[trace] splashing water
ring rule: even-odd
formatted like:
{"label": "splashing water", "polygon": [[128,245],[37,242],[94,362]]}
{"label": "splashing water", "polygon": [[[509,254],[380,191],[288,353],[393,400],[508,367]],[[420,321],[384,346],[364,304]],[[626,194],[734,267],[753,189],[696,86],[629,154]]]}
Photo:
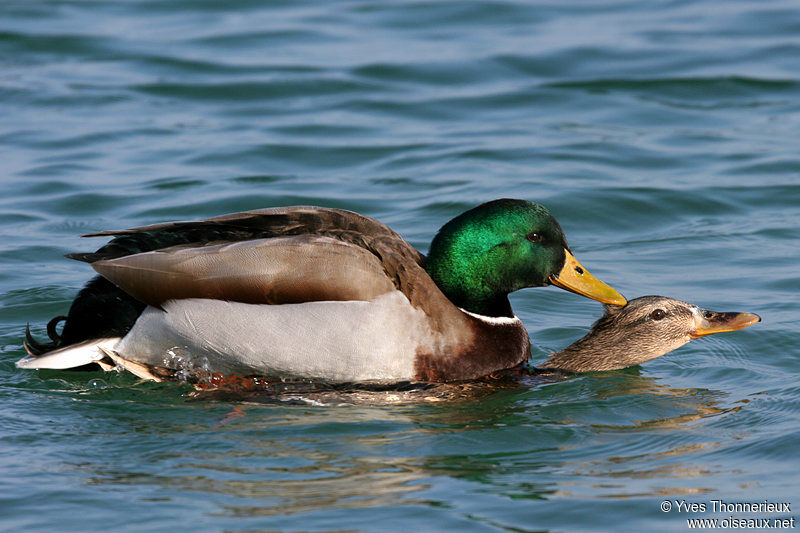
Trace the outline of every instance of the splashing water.
{"label": "splashing water", "polygon": [[212,375],[208,359],[203,356],[193,356],[186,346],[175,346],[167,350],[162,361],[165,367],[174,371],[174,379],[180,382],[207,383],[211,381]]}

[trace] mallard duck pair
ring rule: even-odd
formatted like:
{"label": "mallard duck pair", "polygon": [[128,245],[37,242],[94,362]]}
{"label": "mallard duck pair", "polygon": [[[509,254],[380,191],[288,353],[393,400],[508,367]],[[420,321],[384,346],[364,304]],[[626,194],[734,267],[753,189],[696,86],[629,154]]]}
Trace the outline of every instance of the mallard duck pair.
{"label": "mallard duck pair", "polygon": [[145,378],[159,379],[190,359],[196,365],[220,374],[276,376],[344,381],[451,381],[475,379],[525,362],[531,354],[528,333],[509,305],[508,294],[519,289],[551,284],[607,304],[607,313],[585,338],[551,357],[544,366],[574,371],[608,370],[633,365],[659,356],[698,336],[743,328],[760,319],[748,313],[713,313],[676,300],[648,296],[629,302],[614,289],[595,278],[573,256],[558,221],[543,206],[523,200],[502,199],[479,205],[445,224],[433,239],[427,258],[384,224],[351,211],[314,207],[269,208],[190,222],[174,222],[88,235],[114,237],[96,252],[67,256],[90,263],[99,274],[80,291],[66,317],[56,317],[47,325],[49,343],[38,343],[26,331],[28,356],[17,362],[18,367],[64,369],[96,364],[106,369],[122,367]]}

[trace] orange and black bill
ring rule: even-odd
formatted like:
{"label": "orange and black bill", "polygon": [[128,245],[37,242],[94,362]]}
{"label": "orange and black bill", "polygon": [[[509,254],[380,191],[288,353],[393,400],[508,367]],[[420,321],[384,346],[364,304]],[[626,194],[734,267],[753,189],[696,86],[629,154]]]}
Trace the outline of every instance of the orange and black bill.
{"label": "orange and black bill", "polygon": [[566,259],[562,269],[558,274],[551,276],[549,280],[552,284],[564,289],[598,301],[603,303],[623,306],[628,302],[619,292],[596,278],[583,267],[569,251],[565,249]]}
{"label": "orange and black bill", "polygon": [[691,334],[691,338],[697,338],[716,333],[726,332],[739,330],[761,321],[761,318],[757,314],[742,312],[715,312],[703,309],[697,309],[693,311],[695,327]]}

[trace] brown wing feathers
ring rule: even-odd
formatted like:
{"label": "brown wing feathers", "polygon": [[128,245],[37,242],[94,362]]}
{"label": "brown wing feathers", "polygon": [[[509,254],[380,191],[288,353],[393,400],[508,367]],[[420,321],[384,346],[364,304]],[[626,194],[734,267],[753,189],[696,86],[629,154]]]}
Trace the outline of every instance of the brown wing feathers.
{"label": "brown wing feathers", "polygon": [[414,300],[421,287],[414,280],[422,275],[427,278],[422,267],[423,256],[396,233],[376,220],[345,210],[305,207],[258,209],[199,221],[165,223],[124,230],[94,233],[88,236],[116,236],[112,241],[93,254],[76,254],[69,257],[90,262],[99,273],[139,300],[155,306],[171,298],[201,297],[270,304],[325,300],[370,299],[391,289],[392,285]]}
{"label": "brown wing feathers", "polygon": [[395,289],[376,256],[364,249],[332,238],[315,235],[302,235],[260,239],[198,247],[177,247],[95,262],[91,265],[99,273],[142,302],[157,306],[170,299],[193,298],[208,298],[253,303],[279,304],[326,300],[368,300]]}

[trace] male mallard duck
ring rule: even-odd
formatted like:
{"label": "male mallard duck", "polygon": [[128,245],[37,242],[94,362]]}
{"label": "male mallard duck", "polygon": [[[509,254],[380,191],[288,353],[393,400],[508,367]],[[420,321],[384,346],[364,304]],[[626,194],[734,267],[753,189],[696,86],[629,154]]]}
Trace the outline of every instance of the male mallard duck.
{"label": "male mallard duck", "polygon": [[640,364],[665,354],[687,343],[691,340],[712,334],[742,329],[762,320],[757,314],[734,312],[716,312],[700,308],[689,303],[661,296],[644,296],[628,301],[626,306],[607,305],[605,314],[593,326],[588,334],[563,350],[552,354],[539,369],[557,369],[575,372],[603,371],[620,369]]}
{"label": "male mallard duck", "polygon": [[[338,381],[393,380],[446,381],[472,379],[519,364],[530,356],[527,330],[511,310],[507,295],[514,290],[551,284],[605,303],[622,304],[627,302],[617,291],[593,277],[571,254],[560,225],[544,206],[522,200],[502,199],[480,205],[451,220],[435,235],[427,258],[381,222],[353,212],[317,207],[269,208],[189,222],[174,222],[88,235],[115,237],[96,252],[67,256],[90,263],[99,274],[78,293],[67,317],[55,317],[47,326],[52,343],[38,344],[27,334],[28,356],[16,364],[23,368],[71,368],[109,360],[143,376],[156,377],[149,370],[178,365],[167,354],[186,354],[212,371],[225,374],[321,378]],[[55,329],[60,320],[66,320],[60,336]]]}

